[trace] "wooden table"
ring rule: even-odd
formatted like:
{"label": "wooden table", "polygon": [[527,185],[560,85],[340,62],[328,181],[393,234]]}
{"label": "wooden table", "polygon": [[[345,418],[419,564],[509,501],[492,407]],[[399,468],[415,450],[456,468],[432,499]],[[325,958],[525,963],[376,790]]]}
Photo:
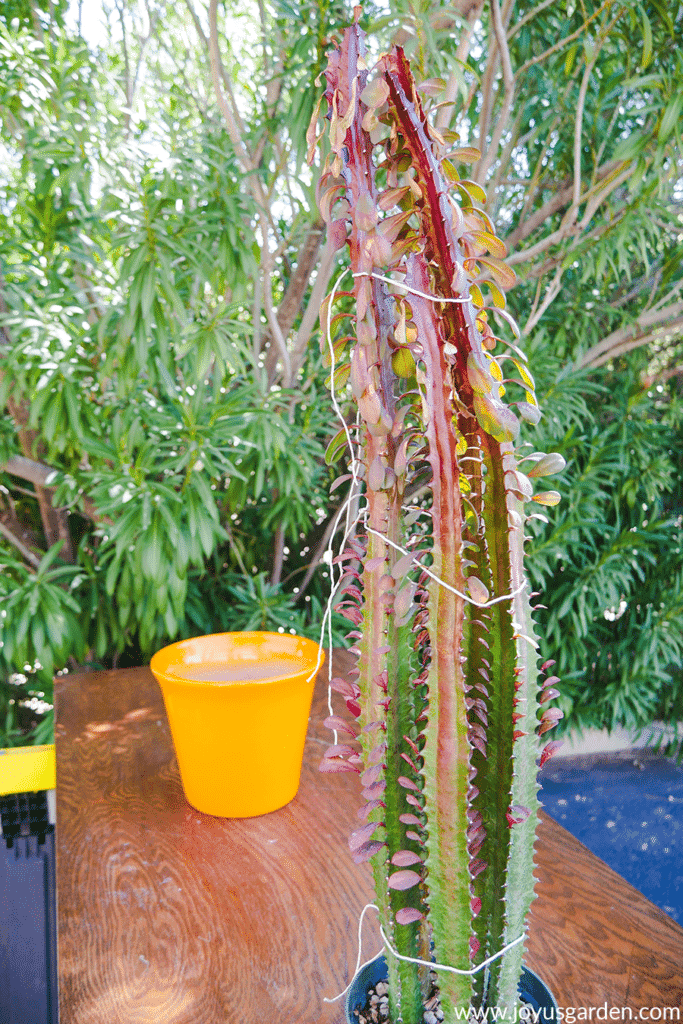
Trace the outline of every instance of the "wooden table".
{"label": "wooden table", "polygon": [[[331,1006],[321,1001],[343,989],[356,961],[357,922],[362,906],[373,899],[369,866],[355,867],[345,847],[359,801],[356,775],[321,776],[316,769],[330,736],[321,723],[326,715],[326,691],[320,680],[316,686],[299,793],[289,806],[272,814],[248,820],[217,819],[194,811],[184,800],[159,689],[149,671],[141,668],[62,677],[57,684],[57,860],[60,1006],[62,1024],[339,1024],[343,1019],[341,1001]],[[635,1020],[641,1007],[683,1006],[683,930],[551,819],[543,818],[537,850],[539,899],[533,904],[527,962],[549,984],[561,1007],[631,1007]],[[373,912],[365,926],[364,960],[381,948]],[[336,659],[337,674],[348,668],[346,653]]]}

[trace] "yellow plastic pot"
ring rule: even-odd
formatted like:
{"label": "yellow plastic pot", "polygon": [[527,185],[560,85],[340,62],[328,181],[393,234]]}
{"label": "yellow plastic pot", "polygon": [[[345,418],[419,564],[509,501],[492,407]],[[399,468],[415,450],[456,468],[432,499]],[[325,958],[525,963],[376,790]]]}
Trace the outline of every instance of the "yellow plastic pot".
{"label": "yellow plastic pot", "polygon": [[306,733],[316,672],[324,660],[324,653],[313,641],[289,634],[258,632],[213,634],[183,641],[164,648],[153,656],[150,667],[162,690],[185,796],[190,804],[200,811],[217,816],[243,818],[269,813],[291,802],[298,790]]}

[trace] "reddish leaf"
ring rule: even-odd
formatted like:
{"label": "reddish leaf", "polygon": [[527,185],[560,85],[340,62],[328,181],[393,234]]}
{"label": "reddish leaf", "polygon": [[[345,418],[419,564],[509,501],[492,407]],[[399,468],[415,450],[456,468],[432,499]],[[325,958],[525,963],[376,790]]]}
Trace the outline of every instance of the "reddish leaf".
{"label": "reddish leaf", "polygon": [[493,257],[488,257],[478,256],[477,262],[484,265],[491,273],[498,285],[505,290],[513,287],[516,283],[516,274],[509,266],[500,260]]}
{"label": "reddish leaf", "polygon": [[408,584],[399,591],[394,600],[394,612],[397,617],[402,618],[408,614],[412,604],[414,589],[414,585]]}
{"label": "reddish leaf", "polygon": [[382,801],[375,799],[377,800],[372,800],[362,806],[357,813],[358,818],[362,820],[366,819],[374,810],[381,807],[385,807],[385,805]]}
{"label": "reddish leaf", "polygon": [[481,606],[485,604],[489,601],[490,595],[488,590],[484,584],[476,577],[470,577],[467,581],[467,585],[471,599],[476,604]]}
{"label": "reddish leaf", "polygon": [[399,776],[396,781],[404,788],[412,790],[416,792],[421,792],[419,788],[413,781],[408,778],[403,776]]}
{"label": "reddish leaf", "polygon": [[544,711],[541,717],[541,721],[546,722],[551,721],[555,723],[564,717],[562,710],[558,708],[549,708]]}
{"label": "reddish leaf", "polygon": [[479,950],[480,946],[480,942],[475,936],[471,936],[469,940],[470,950],[470,959],[473,960]]}
{"label": "reddish leaf", "polygon": [[364,787],[369,786],[378,781],[379,778],[383,771],[383,767],[381,764],[377,764],[366,769],[361,776],[361,782]]}
{"label": "reddish leaf", "polygon": [[402,850],[395,853],[391,859],[392,864],[397,867],[406,868],[422,862],[421,858],[414,852],[406,850]]}
{"label": "reddish leaf", "polygon": [[327,758],[334,757],[346,757],[355,753],[353,748],[344,744],[338,744],[334,745],[331,745],[327,750],[324,756]]}
{"label": "reddish leaf", "polygon": [[419,757],[420,753],[419,749],[413,740],[407,736],[403,736],[403,738],[408,744],[412,750],[415,755]]}
{"label": "reddish leaf", "polygon": [[415,908],[402,908],[396,912],[395,919],[398,924],[406,925],[422,919],[424,916],[421,911]]}
{"label": "reddish leaf", "polygon": [[347,771],[356,772],[359,770],[344,760],[339,758],[331,758],[329,759],[324,759],[319,766],[319,771],[322,773],[338,773]]}
{"label": "reddish leaf", "polygon": [[[339,487],[344,483],[351,479],[352,479],[352,474],[343,474],[335,479],[331,485],[330,484],[329,493],[331,494]],[[356,572],[356,577],[359,578],[358,574]]]}
{"label": "reddish leaf", "polygon": [[359,689],[356,685],[343,678],[337,677],[332,679],[330,685],[332,689],[346,697],[353,698],[357,697]]}
{"label": "reddish leaf", "polygon": [[487,752],[485,743],[480,737],[475,735],[476,736],[471,737],[471,742],[474,747],[486,758]]}
{"label": "reddish leaf", "polygon": [[362,792],[363,797],[367,800],[377,799],[386,789],[386,782],[382,781],[378,781],[364,788]]}
{"label": "reddish leaf", "polygon": [[413,814],[409,813],[405,813],[399,816],[399,821],[405,824],[416,825],[421,826],[422,824],[421,820]]}
{"label": "reddish leaf", "polygon": [[337,715],[333,715],[328,717],[323,721],[324,726],[332,730],[343,732],[356,738],[359,734],[359,730],[355,723],[349,722]]}
{"label": "reddish leaf", "polygon": [[379,206],[382,210],[387,211],[400,204],[403,199],[410,193],[410,187],[398,187],[396,188],[391,188],[382,193],[379,198]]}
{"label": "reddish leaf", "polygon": [[319,200],[318,204],[321,215],[324,221],[327,223],[331,220],[331,209],[335,201],[344,194],[345,187],[343,183],[337,182],[326,190]]}
{"label": "reddish leaf", "polygon": [[359,703],[354,699],[347,699],[345,703],[348,710],[351,715],[356,719],[360,717],[361,713],[361,709]]}
{"label": "reddish leaf", "polygon": [[563,744],[563,741],[550,741],[544,748],[541,754],[539,767],[543,766]]}
{"label": "reddish leaf", "polygon": [[510,826],[522,823],[524,821],[528,818],[531,812],[528,808],[517,805],[512,805],[506,814],[506,818]]}
{"label": "reddish leaf", "polygon": [[470,904],[471,911],[474,917],[479,913],[481,909],[482,903],[481,899],[478,897],[472,897]]}
{"label": "reddish leaf", "polygon": [[390,875],[388,879],[388,885],[390,889],[401,890],[406,890],[413,887],[421,882],[421,877],[417,872],[410,870],[400,870]]}
{"label": "reddish leaf", "polygon": [[369,841],[378,826],[378,822],[371,822],[352,832],[348,841],[349,848],[352,852],[358,849]]}
{"label": "reddish leaf", "polygon": [[401,758],[408,764],[419,774],[419,770],[417,767],[408,755],[404,753],[401,753]]}
{"label": "reddish leaf", "polygon": [[357,850],[352,856],[354,863],[359,864],[368,860],[386,845],[378,841],[373,840]]}
{"label": "reddish leaf", "polygon": [[470,877],[473,879],[477,877],[487,866],[487,862],[480,860],[475,859],[471,861],[470,866]]}
{"label": "reddish leaf", "polygon": [[334,609],[336,611],[355,625],[359,625],[362,621],[362,612],[355,606],[350,607],[344,603],[336,605]]}
{"label": "reddish leaf", "polygon": [[448,154],[451,160],[469,164],[477,162],[481,157],[481,152],[477,149],[473,147],[459,147],[450,151]]}
{"label": "reddish leaf", "polygon": [[377,455],[370,466],[368,471],[367,482],[370,489],[374,491],[378,491],[382,489],[384,483],[385,473],[385,467],[379,455]]}
{"label": "reddish leaf", "polygon": [[406,833],[406,838],[410,839],[415,842],[422,844],[424,844],[424,839],[417,833],[409,829]]}
{"label": "reddish leaf", "polygon": [[468,854],[472,857],[477,857],[478,854],[483,844],[485,837],[483,835],[472,841],[467,845]]}
{"label": "reddish leaf", "polygon": [[327,233],[327,238],[332,251],[336,251],[342,248],[346,244],[347,238],[347,227],[346,220],[342,219],[337,219],[328,226]]}

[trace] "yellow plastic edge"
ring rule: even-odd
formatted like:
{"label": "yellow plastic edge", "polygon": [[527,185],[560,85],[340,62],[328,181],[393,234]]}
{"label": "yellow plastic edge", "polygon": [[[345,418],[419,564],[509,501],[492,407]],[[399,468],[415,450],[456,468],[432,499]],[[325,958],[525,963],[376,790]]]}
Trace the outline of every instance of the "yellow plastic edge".
{"label": "yellow plastic edge", "polygon": [[0,796],[19,793],[56,789],[56,764],[54,744],[40,746],[0,748]]}

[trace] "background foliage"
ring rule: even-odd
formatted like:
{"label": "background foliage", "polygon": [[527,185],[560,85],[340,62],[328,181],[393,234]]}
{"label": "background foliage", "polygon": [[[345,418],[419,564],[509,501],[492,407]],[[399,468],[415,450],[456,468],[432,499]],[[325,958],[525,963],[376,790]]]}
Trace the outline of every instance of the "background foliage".
{"label": "background foliage", "polygon": [[[74,5],[17,0],[0,13],[0,98],[2,179],[0,185],[0,595],[0,744],[49,738],[52,672],[83,665],[137,664],[170,638],[225,629],[280,628],[317,635],[328,570],[321,560],[339,499],[323,455],[336,429],[319,354],[317,309],[344,257],[323,240],[306,153],[306,131],[321,89],[315,84],[330,37],[351,19],[350,5],[334,0],[233,4],[227,0]],[[506,236],[519,281],[507,299],[522,328],[545,415],[529,442],[567,457],[562,503],[535,524],[529,543],[545,656],[557,659],[567,724],[630,725],[683,717],[683,586],[681,464],[682,209],[683,9],[680,4],[626,0],[543,3],[460,0],[447,8],[427,0],[394,0],[386,6],[365,5],[364,22],[381,47],[399,40],[433,84],[436,122],[482,152],[468,173],[488,191],[499,235]]]}

